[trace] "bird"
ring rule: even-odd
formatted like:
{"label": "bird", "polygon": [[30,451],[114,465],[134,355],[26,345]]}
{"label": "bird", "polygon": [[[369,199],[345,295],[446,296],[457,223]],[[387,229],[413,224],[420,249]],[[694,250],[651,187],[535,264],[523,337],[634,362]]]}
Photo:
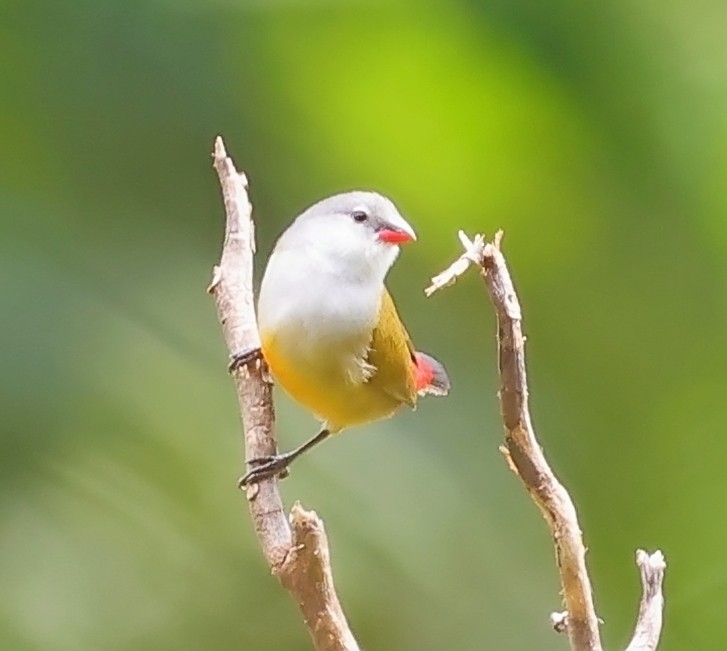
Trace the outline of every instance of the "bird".
{"label": "bird", "polygon": [[317,434],[290,452],[249,460],[249,471],[239,480],[242,487],[270,477],[287,475],[289,463],[341,430],[391,417],[403,406],[414,408],[420,395],[447,396],[451,385],[444,366],[434,358],[415,349],[384,281],[402,246],[416,240],[416,233],[391,200],[373,191],[352,191],[327,197],[303,211],[279,237],[268,260],[259,291],[257,310],[262,355],[274,379],[292,398],[313,413],[322,423]]}

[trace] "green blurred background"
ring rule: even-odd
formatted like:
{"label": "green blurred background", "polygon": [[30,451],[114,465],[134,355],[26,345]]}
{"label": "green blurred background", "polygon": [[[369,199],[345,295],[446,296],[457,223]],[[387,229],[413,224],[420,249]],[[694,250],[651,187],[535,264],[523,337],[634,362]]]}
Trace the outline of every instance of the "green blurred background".
{"label": "green blurred background", "polygon": [[[309,204],[338,190],[372,187],[392,197],[419,232],[419,242],[404,251],[389,282],[415,341],[446,363],[454,386],[449,399],[424,401],[418,411],[346,434],[297,464],[282,491],[325,516],[341,598],[363,648],[392,651],[566,649],[566,640],[550,632],[546,616],[560,605],[551,541],[541,517],[501,459],[493,314],[476,274],[428,300],[422,287],[460,252],[455,231],[506,231],[505,247],[525,308],[533,417],[550,459],[578,503],[606,646],[622,649],[630,635],[640,592],[634,549],[662,547],[669,563],[664,651],[726,649],[727,447],[727,264],[727,4],[716,0],[578,2],[523,0],[400,2],[252,0],[5,0],[0,7],[0,270],[2,329],[0,493],[0,649],[11,651],[309,650],[310,645],[294,604],[269,575],[235,481],[243,469],[236,402],[211,298],[204,292],[222,243],[223,213],[209,153],[218,132],[249,179],[258,222],[259,269],[283,225]],[[280,444],[286,449],[316,431],[312,417],[278,394]]]}

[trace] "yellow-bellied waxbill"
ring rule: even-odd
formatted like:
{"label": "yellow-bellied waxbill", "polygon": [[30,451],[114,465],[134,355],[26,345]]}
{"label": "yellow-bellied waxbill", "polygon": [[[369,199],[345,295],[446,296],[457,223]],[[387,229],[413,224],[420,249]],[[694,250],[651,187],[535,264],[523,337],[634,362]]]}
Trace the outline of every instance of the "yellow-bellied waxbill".
{"label": "yellow-bellied waxbill", "polygon": [[399,252],[399,245],[415,240],[415,233],[390,200],[374,192],[355,191],[329,197],[308,208],[281,235],[268,262],[259,294],[258,315],[262,352],[276,381],[296,400],[310,410],[322,421],[322,429],[315,437],[288,453],[250,461],[251,470],[240,480],[242,485],[281,473],[297,457],[332,434],[349,427],[391,417],[402,405],[415,406],[419,394],[447,395],[450,384],[443,366],[430,356],[415,350],[383,281]]}

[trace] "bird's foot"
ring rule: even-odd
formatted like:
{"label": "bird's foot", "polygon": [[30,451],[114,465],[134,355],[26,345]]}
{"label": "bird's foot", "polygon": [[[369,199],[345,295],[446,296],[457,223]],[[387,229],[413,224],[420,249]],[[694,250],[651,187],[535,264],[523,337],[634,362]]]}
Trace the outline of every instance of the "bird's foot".
{"label": "bird's foot", "polygon": [[295,457],[289,454],[280,454],[252,459],[247,462],[251,467],[249,471],[238,480],[238,488],[246,487],[254,483],[276,476],[281,479],[287,477],[289,473],[288,466]]}
{"label": "bird's foot", "polygon": [[228,371],[231,373],[243,366],[255,361],[262,359],[262,349],[259,347],[244,351],[235,353],[230,356],[230,361],[228,365]]}

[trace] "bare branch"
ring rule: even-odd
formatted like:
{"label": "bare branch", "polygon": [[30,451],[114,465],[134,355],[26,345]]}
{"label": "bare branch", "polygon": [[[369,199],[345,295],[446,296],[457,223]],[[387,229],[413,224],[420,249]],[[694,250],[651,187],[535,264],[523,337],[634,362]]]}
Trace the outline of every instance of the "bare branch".
{"label": "bare branch", "polygon": [[[585,549],[575,507],[567,491],[558,480],[547,462],[532,426],[528,403],[528,395],[521,307],[500,246],[502,235],[500,231],[493,241],[482,246],[478,263],[498,319],[499,368],[501,384],[499,395],[505,430],[505,445],[502,449],[509,466],[521,480],[549,525],[553,538],[567,616],[565,628],[573,651],[598,651],[602,649],[590,582],[585,563]],[[469,246],[465,256],[472,254]]]}
{"label": "bare branch", "polygon": [[471,242],[464,232],[460,230],[458,233],[459,238],[465,249],[465,253],[460,256],[452,265],[436,276],[432,278],[430,286],[425,289],[425,294],[429,296],[441,289],[454,283],[459,277],[465,273],[471,264],[479,264],[482,257],[485,244],[484,236],[478,234]]}
{"label": "bare branch", "polygon": [[636,562],[640,570],[643,591],[636,625],[633,638],[626,651],[656,651],[659,642],[662,626],[662,618],[664,603],[662,587],[666,563],[662,552],[658,550],[650,555],[643,550],[638,550],[636,556]]}
{"label": "bare branch", "polygon": [[[483,236],[477,235],[472,241],[460,230],[459,237],[466,252],[446,270],[432,279],[432,285],[424,291],[428,296],[455,281],[473,262],[479,266],[498,319],[498,340],[501,412],[505,427],[505,445],[501,449],[511,470],[520,478],[548,524],[553,537],[566,612],[551,613],[550,620],[555,631],[568,634],[572,651],[602,651],[598,627],[602,621],[596,616],[590,582],[585,562],[585,549],[574,503],[549,466],[534,432],[528,406],[528,395],[521,307],[501,249],[502,231],[497,232],[491,243],[486,242]],[[637,564],[641,571],[643,594],[633,639],[626,651],[655,651],[661,635],[663,605],[662,584],[666,565],[662,553],[658,551],[651,555],[640,549],[637,553]]]}
{"label": "bare branch", "polygon": [[[217,137],[214,151],[214,166],[219,178],[226,212],[225,238],[220,263],[213,269],[213,277],[208,290],[214,296],[218,317],[232,360],[244,358],[245,362],[231,366],[243,424],[246,460],[275,454],[277,450],[271,387],[264,361],[251,354],[259,350],[260,342],[255,313],[252,283],[254,248],[254,231],[246,177],[236,170],[233,162],[227,155],[222,138]],[[256,533],[264,554],[273,572],[296,601],[303,615],[317,651],[358,651],[359,647],[350,630],[336,594],[331,572],[328,543],[322,522],[315,512],[305,510],[297,503],[291,511],[289,524],[285,514],[276,478],[269,478],[247,488],[247,498]]]}

